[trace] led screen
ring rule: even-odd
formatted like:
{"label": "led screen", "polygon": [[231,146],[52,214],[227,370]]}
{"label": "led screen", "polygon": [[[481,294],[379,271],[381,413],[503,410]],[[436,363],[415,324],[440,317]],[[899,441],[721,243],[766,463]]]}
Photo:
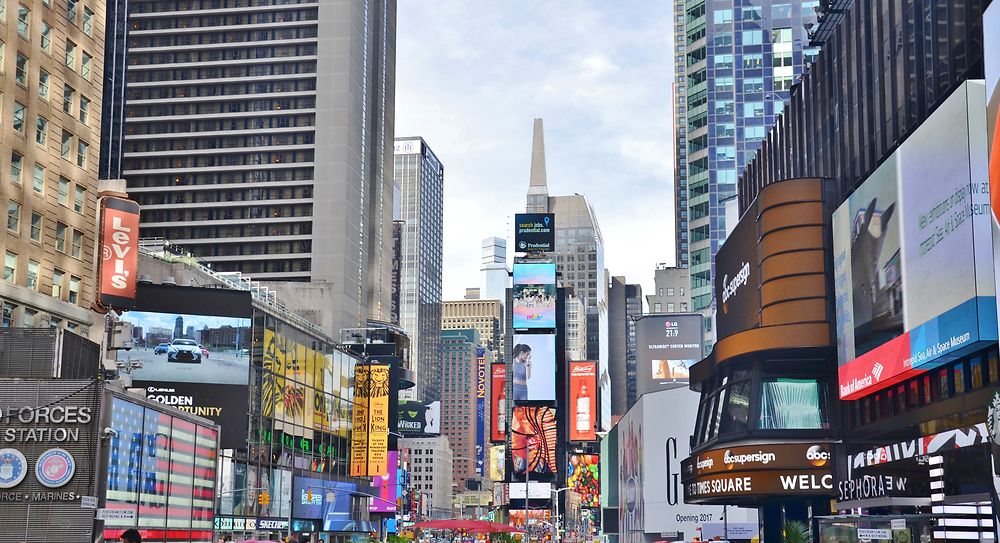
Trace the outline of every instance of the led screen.
{"label": "led screen", "polygon": [[527,263],[515,262],[513,272],[513,328],[518,329],[551,329],[556,327],[556,263]]}
{"label": "led screen", "polygon": [[555,409],[548,407],[514,407],[511,428],[512,481],[523,480],[526,472],[530,472],[529,479],[539,481],[553,478],[557,474],[556,459],[557,433]]}
{"label": "led screen", "polygon": [[555,401],[555,377],[556,367],[555,334],[514,334],[513,340],[512,363],[512,392],[514,401]]}

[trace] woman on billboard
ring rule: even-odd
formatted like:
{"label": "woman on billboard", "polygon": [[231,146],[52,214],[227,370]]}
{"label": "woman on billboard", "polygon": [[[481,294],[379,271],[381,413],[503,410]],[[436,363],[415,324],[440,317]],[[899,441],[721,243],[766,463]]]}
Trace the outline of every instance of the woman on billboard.
{"label": "woman on billboard", "polygon": [[516,401],[528,400],[528,381],[531,377],[531,347],[525,344],[518,344],[514,347],[513,354],[513,399]]}

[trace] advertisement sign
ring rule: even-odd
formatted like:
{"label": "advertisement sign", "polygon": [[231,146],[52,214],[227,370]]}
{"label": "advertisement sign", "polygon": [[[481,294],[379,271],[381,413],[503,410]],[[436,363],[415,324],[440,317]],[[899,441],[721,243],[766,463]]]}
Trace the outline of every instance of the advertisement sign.
{"label": "advertisement sign", "polygon": [[518,253],[537,252],[551,252],[555,250],[555,216],[551,213],[520,213],[515,215],[515,246]]}
{"label": "advertisement sign", "polygon": [[751,470],[769,470],[786,468],[797,469],[825,468],[830,470],[833,465],[831,447],[827,444],[796,443],[798,444],[771,444],[756,446],[733,447],[700,452],[692,457],[691,472],[685,472],[685,478],[709,474]]}
{"label": "advertisement sign", "polygon": [[248,425],[248,398],[246,388],[223,385],[179,382],[168,385],[165,381],[150,382],[135,380],[133,386],[144,389],[148,399],[211,420],[221,426],[220,445],[225,448],[237,448],[246,444]]}
{"label": "advertisement sign", "polygon": [[487,365],[485,355],[485,349],[477,346],[476,355],[477,376],[476,405],[475,433],[476,439],[476,473],[480,476],[485,476],[485,464],[487,423],[486,418],[487,374]]}
{"label": "advertisement sign", "polygon": [[513,310],[513,328],[518,329],[551,329],[556,327],[555,319],[557,294],[556,289],[556,264],[552,262],[530,262],[517,260],[513,266],[513,286],[512,290]]}
{"label": "advertisement sign", "polygon": [[509,489],[509,499],[525,499],[527,486],[527,499],[535,500],[536,499],[548,499],[552,497],[552,484],[533,481],[529,481],[527,485],[522,482],[513,482],[508,485]]}
{"label": "advertisement sign", "polygon": [[569,362],[569,405],[571,409],[569,436],[570,441],[596,441],[595,429],[597,408],[597,362]]}
{"label": "advertisement sign", "polygon": [[503,444],[489,447],[489,477],[492,481],[501,482],[505,480],[506,448]]}
{"label": "advertisement sign", "polygon": [[323,525],[323,531],[358,532],[370,530],[371,524],[367,521],[363,521],[352,518],[351,513],[351,496],[357,493],[357,485],[353,483],[333,481],[302,477],[295,477],[293,485],[293,506],[292,511],[295,518],[299,519],[320,520]]}
{"label": "advertisement sign", "polygon": [[373,495],[369,508],[369,512],[380,513],[392,513],[397,511],[397,479],[399,460],[398,451],[389,451],[387,456],[388,460],[387,473],[382,476],[373,477]]}
{"label": "advertisement sign", "polygon": [[983,124],[984,85],[979,82],[967,82],[949,98],[834,212],[833,231],[840,393],[841,399],[855,399],[960,356],[997,336],[995,289],[988,204],[985,128]]}
{"label": "advertisement sign", "polygon": [[415,401],[404,401],[400,400],[398,408],[398,416],[397,427],[399,432],[407,437],[431,436],[440,434],[440,422],[441,402],[437,401],[427,404]]}
{"label": "advertisement sign", "polygon": [[994,256],[994,265],[997,284],[1000,285],[1000,4],[993,3],[988,6],[983,15],[983,28],[985,79],[988,168],[990,188],[991,216]]}
{"label": "advertisement sign", "polygon": [[[618,506],[619,538],[622,543],[642,543],[644,537],[645,509],[644,491],[646,480],[644,476],[644,437],[643,433],[644,415],[644,407],[648,396],[644,396],[628,410],[615,427],[618,431],[618,479],[619,497]],[[680,414],[670,419],[681,419]]]}
{"label": "advertisement sign", "polygon": [[506,438],[506,433],[508,409],[506,394],[506,365],[500,361],[491,365],[491,441],[495,443],[504,442]]}
{"label": "advertisement sign", "polygon": [[105,196],[100,199],[100,219],[98,271],[99,285],[98,300],[102,306],[120,309],[132,309],[135,305],[138,275],[138,246],[140,205],[134,201],[117,197]]}
{"label": "advertisement sign", "polygon": [[647,315],[636,320],[636,366],[638,395],[689,382],[689,368],[703,357],[703,317],[699,314],[678,314],[674,315]]}
{"label": "advertisement sign", "polygon": [[535,524],[544,523],[543,525],[548,532],[551,532],[551,528],[548,523],[551,521],[551,511],[548,509],[533,509],[529,510],[517,509],[513,509],[509,511],[509,517],[511,525],[520,528]]}
{"label": "advertisement sign", "polygon": [[389,407],[389,365],[357,365],[355,369],[354,406],[352,423],[350,476],[373,476],[386,474],[388,460],[387,456]]}
{"label": "advertisement sign", "polygon": [[568,458],[567,475],[567,486],[580,495],[583,507],[600,507],[600,476],[599,455],[591,454],[569,454]]}
{"label": "advertisement sign", "polygon": [[511,480],[524,479],[526,472],[530,472],[529,478],[536,481],[551,480],[557,473],[556,456],[557,438],[556,413],[552,407],[532,407],[518,406],[513,409],[511,428],[511,457],[512,461]]}
{"label": "advertisement sign", "polygon": [[719,340],[739,332],[760,326],[760,315],[761,307],[760,298],[761,276],[759,265],[758,243],[760,238],[756,219],[752,217],[743,217],[736,225],[716,255],[716,278],[713,288],[718,307],[716,315],[716,332]]}
{"label": "advertisement sign", "polygon": [[514,334],[513,339],[514,348],[512,354],[512,388],[514,401],[555,401],[556,349],[555,334]]}
{"label": "advertisement sign", "polygon": [[734,447],[701,452],[682,462],[682,468],[685,500],[690,503],[697,503],[716,498],[753,497],[772,495],[813,495],[834,496],[833,458],[830,445],[823,443],[798,443],[794,444],[764,444],[756,446]]}
{"label": "advertisement sign", "polygon": [[930,505],[930,487],[929,466],[925,459],[913,458],[892,463],[854,469],[848,469],[848,477],[837,481],[837,499],[841,502],[846,502],[892,498],[918,498],[924,501],[923,505]]}

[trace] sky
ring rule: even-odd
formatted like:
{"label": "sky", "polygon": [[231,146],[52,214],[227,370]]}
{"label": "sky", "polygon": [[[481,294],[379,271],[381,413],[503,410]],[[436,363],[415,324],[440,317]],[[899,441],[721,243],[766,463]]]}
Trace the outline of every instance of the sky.
{"label": "sky", "polygon": [[395,136],[422,136],[445,167],[443,299],[462,299],[466,287],[478,287],[482,238],[493,236],[508,238],[509,264],[514,213],[523,212],[529,177],[533,118],[544,118],[549,195],[585,194],[596,212],[605,243],[605,263],[611,275],[624,275],[630,283],[641,283],[645,292],[652,292],[655,264],[674,261],[673,186],[673,155],[671,125],[672,37],[670,2],[585,0],[399,0],[397,22]]}

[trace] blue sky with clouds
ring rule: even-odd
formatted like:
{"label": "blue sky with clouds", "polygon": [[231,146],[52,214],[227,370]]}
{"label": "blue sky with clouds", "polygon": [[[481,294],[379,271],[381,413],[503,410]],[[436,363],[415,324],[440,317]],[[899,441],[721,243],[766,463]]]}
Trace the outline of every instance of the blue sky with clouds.
{"label": "blue sky with clouds", "polygon": [[547,168],[550,195],[585,193],[596,210],[605,241],[606,266],[613,275],[623,275],[651,290],[655,263],[673,261],[673,156],[671,126],[672,36],[670,2],[582,0],[399,0],[397,21],[396,136],[423,136],[445,167],[444,299],[461,299],[466,287],[478,286],[481,238],[495,235],[510,238],[514,213],[524,210],[529,171],[532,119],[540,115],[545,121]]}

